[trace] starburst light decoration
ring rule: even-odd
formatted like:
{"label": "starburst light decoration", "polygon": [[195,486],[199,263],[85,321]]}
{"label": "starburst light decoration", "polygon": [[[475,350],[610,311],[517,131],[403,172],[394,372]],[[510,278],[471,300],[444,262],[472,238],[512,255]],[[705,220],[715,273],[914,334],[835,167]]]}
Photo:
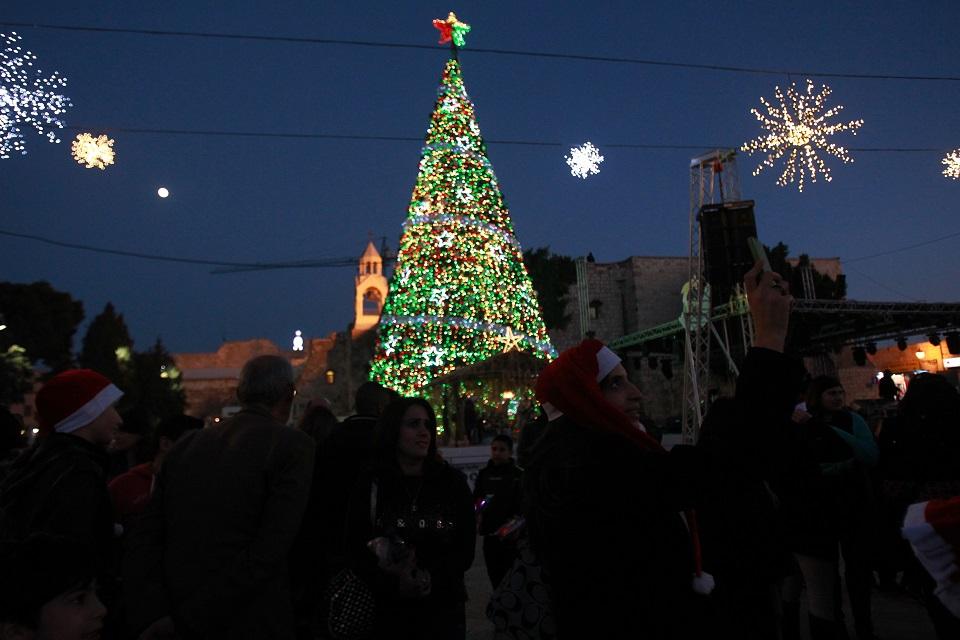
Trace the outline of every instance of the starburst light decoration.
{"label": "starburst light decoration", "polygon": [[37,58],[32,52],[22,49],[19,44],[22,39],[16,32],[0,34],[0,38],[5,46],[0,55],[0,158],[7,159],[12,154],[26,155],[23,134],[20,127],[30,127],[53,143],[61,142],[52,128],[64,128],[64,122],[59,118],[72,104],[69,98],[56,92],[68,82],[57,71],[47,77],[32,65]]}
{"label": "starburst light decoration", "polygon": [[87,169],[97,168],[104,170],[106,166],[114,164],[115,153],[113,149],[114,140],[109,138],[105,135],[100,135],[95,138],[90,133],[82,133],[77,135],[71,146],[73,158]]}
{"label": "starburst light decoration", "polygon": [[570,156],[564,156],[567,163],[573,176],[585,179],[590,175],[595,175],[599,173],[599,164],[604,161],[604,156],[601,155],[598,148],[589,141],[578,147],[574,147],[570,149]]}
{"label": "starburst light decoration", "polygon": [[941,162],[945,167],[942,172],[945,177],[954,179],[955,180],[960,179],[960,149],[955,149],[947,154],[941,161]]}
{"label": "starburst light decoration", "polygon": [[845,163],[854,162],[845,148],[827,140],[830,136],[848,131],[855,135],[863,123],[862,119],[839,122],[830,121],[845,108],[839,104],[825,110],[825,103],[832,91],[828,85],[821,85],[820,91],[816,93],[814,83],[808,78],[805,91],[798,90],[795,83],[790,83],[785,96],[778,85],[775,89],[775,96],[780,106],[776,107],[761,96],[760,101],[766,109],[766,114],[755,108],[750,111],[768,132],[743,144],[740,149],[750,154],[759,152],[768,154],[752,172],[755,177],[786,155],[784,170],[776,183],[781,187],[797,182],[799,191],[803,192],[806,176],[812,182],[816,182],[821,175],[826,182],[832,181],[830,169],[824,162],[818,151],[831,155]]}

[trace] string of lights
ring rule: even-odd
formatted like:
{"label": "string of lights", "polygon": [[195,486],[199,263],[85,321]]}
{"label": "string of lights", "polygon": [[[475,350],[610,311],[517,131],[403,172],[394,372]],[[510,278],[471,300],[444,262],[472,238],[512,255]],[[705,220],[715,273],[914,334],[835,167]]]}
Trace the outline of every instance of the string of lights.
{"label": "string of lights", "polygon": [[[547,59],[556,59],[675,68],[683,69],[760,75],[797,76],[875,80],[954,82],[960,81],[960,76],[911,74],[885,74],[851,73],[813,70],[769,68],[682,62],[663,60],[608,56],[471,47],[471,53]],[[0,26],[64,31],[192,38],[328,45],[419,50],[437,50],[437,46],[394,42],[249,34],[239,34],[170,30],[103,27],[22,22],[0,21]]]}

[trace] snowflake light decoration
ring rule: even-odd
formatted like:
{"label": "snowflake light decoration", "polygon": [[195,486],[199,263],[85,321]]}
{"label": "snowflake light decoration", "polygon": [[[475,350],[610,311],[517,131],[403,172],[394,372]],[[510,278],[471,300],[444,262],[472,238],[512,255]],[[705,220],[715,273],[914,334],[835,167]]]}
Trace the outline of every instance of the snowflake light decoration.
{"label": "snowflake light decoration", "polygon": [[820,174],[826,182],[832,181],[831,173],[817,150],[836,157],[844,163],[853,163],[845,148],[827,140],[829,136],[847,131],[855,135],[863,123],[862,119],[840,122],[830,122],[844,108],[841,104],[824,110],[825,103],[832,91],[828,85],[821,85],[820,92],[815,92],[815,84],[808,78],[805,91],[798,90],[795,83],[791,83],[784,95],[779,86],[775,88],[775,96],[780,105],[776,107],[761,96],[760,101],[766,109],[766,115],[755,108],[750,111],[768,132],[743,144],[740,149],[748,153],[760,152],[768,154],[752,172],[755,177],[786,155],[784,170],[776,183],[781,187],[798,181],[798,190],[802,192],[807,174],[811,182],[816,182]]}
{"label": "snowflake light decoration", "polygon": [[90,133],[82,133],[77,135],[71,146],[73,158],[88,169],[97,168],[104,170],[106,166],[114,164],[115,153],[113,149],[114,140],[109,138],[105,135],[100,135],[95,138]]}
{"label": "snowflake light decoration", "polygon": [[55,90],[65,86],[67,81],[57,71],[45,78],[39,69],[33,68],[33,63],[37,58],[33,53],[20,47],[19,43],[22,39],[16,32],[0,34],[0,38],[5,46],[0,55],[0,158],[7,159],[13,153],[26,154],[21,126],[29,126],[52,143],[60,143],[59,139],[51,127],[63,129],[65,123],[59,118],[72,104],[69,98],[59,94]]}
{"label": "snowflake light decoration", "polygon": [[955,180],[960,179],[960,149],[955,149],[947,154],[941,161],[941,162],[945,167],[942,172],[944,176]]}
{"label": "snowflake light decoration", "polygon": [[570,156],[564,156],[566,162],[570,168],[572,175],[585,180],[589,175],[594,175],[599,173],[599,164],[604,161],[604,156],[600,155],[598,148],[589,141],[578,147],[570,148]]}

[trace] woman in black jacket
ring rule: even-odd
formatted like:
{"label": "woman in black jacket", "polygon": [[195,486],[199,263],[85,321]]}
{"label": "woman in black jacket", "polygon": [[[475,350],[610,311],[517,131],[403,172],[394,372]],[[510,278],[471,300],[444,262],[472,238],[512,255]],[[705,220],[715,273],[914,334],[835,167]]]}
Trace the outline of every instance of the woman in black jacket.
{"label": "woman in black jacket", "polygon": [[376,458],[373,469],[360,478],[349,508],[345,541],[355,571],[373,587],[376,597],[376,622],[374,636],[401,639],[461,639],[465,637],[465,599],[464,574],[473,562],[476,535],[472,498],[464,476],[444,462],[437,455],[435,414],[429,404],[420,398],[403,398],[390,404],[381,416],[375,435]]}

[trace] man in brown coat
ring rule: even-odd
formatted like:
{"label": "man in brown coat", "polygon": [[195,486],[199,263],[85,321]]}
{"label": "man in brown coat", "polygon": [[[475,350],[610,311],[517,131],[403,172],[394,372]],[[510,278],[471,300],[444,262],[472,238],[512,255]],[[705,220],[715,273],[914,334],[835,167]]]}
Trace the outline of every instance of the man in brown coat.
{"label": "man in brown coat", "polygon": [[125,569],[130,623],[134,630],[149,626],[140,638],[295,638],[295,628],[288,574],[288,555],[300,524],[309,494],[315,447],[311,437],[285,425],[294,394],[293,372],[289,363],[279,356],[261,356],[248,361],[242,371],[237,394],[243,409],[235,417],[183,437],[166,456],[151,503],[139,528],[131,533]]}

